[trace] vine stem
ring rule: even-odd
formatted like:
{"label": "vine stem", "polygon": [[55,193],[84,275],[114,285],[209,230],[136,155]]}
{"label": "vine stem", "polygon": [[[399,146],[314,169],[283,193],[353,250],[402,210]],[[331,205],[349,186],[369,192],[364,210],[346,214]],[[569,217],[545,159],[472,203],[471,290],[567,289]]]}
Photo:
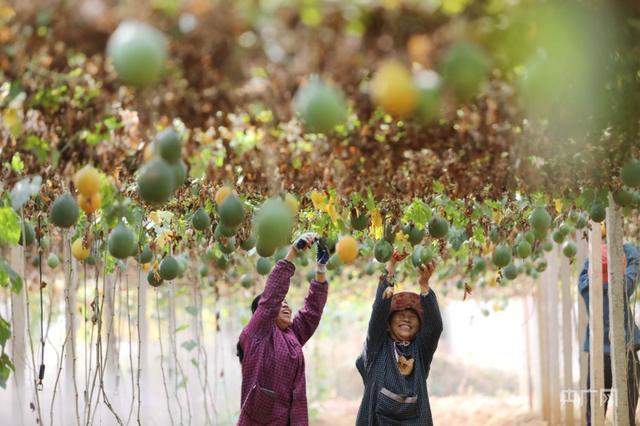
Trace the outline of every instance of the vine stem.
{"label": "vine stem", "polygon": [[173,426],[175,423],[171,409],[171,405],[164,367],[164,352],[162,340],[162,331],[160,322],[160,313],[159,292],[160,291],[156,290],[156,311],[158,327],[158,336],[160,352],[160,364],[166,400],[167,402],[167,408],[171,424]]}
{"label": "vine stem", "polygon": [[138,426],[142,426],[141,419],[141,392],[140,385],[142,368],[141,370],[142,338],[141,326],[142,300],[141,294],[142,290],[141,269],[140,264],[138,265],[137,270],[137,299],[138,297],[137,306],[137,316],[136,320],[138,341],[137,362],[137,378],[136,382],[137,390],[137,422]]}
{"label": "vine stem", "polygon": [[[26,266],[24,266],[22,272],[23,286],[24,300],[26,304],[26,320],[30,351],[31,352],[32,370],[34,375],[33,388],[37,412],[36,411],[38,424],[42,425],[42,418],[39,395],[36,377],[37,373],[36,366],[36,357],[33,342],[33,338],[30,325],[31,324],[30,315],[30,303],[28,293],[28,287],[26,277]],[[22,235],[26,236],[26,225],[24,219],[24,211],[21,206],[20,213],[21,219]],[[26,265],[26,250],[23,250],[23,265]],[[24,237],[25,241],[26,237]]]}
{"label": "vine stem", "polygon": [[[137,390],[137,422],[138,426],[142,426],[141,419],[141,398],[142,396],[140,387],[141,375],[142,371],[141,366],[142,340],[141,324],[142,304],[147,301],[145,296],[143,303],[142,292],[141,268],[140,259],[142,250],[139,244],[138,246],[137,271],[137,306],[136,325],[138,341],[137,362],[137,378],[136,382]],[[143,208],[140,220],[140,225],[138,241],[140,242],[142,238],[144,226],[144,218],[146,215],[146,208]],[[135,392],[134,394],[134,400],[135,398]]]}
{"label": "vine stem", "polygon": [[86,422],[87,409],[86,411],[87,404],[88,390],[90,377],[90,373],[88,361],[90,357],[89,355],[90,345],[87,338],[87,311],[87,269],[86,264],[83,267],[84,274],[83,279],[83,322],[84,356],[85,385],[85,387],[83,394],[84,396],[85,406],[83,409],[83,423],[87,423]]}
{"label": "vine stem", "polygon": [[[113,326],[112,322],[107,334],[107,346],[104,350],[104,359],[102,358],[103,354],[102,334],[102,316],[105,300],[105,293],[104,289],[100,302],[100,306],[98,316],[98,332],[97,341],[98,349],[96,354],[98,363],[97,368],[100,380],[99,384],[99,388],[104,404],[114,416],[119,425],[124,425],[120,417],[114,409],[104,388],[104,371],[108,360],[109,346],[109,338],[111,334]],[[105,275],[103,282],[103,286],[108,285]],[[93,415],[95,419],[96,408]],[[93,424],[93,420],[92,418],[91,424]],[[96,401],[99,402],[99,397]]]}
{"label": "vine stem", "polygon": [[[176,342],[176,332],[177,328],[175,318],[175,295],[173,283],[168,283],[168,290],[169,294],[168,299],[168,306],[169,322],[168,326],[169,330],[169,339],[171,355],[171,359],[173,360],[173,366],[172,371],[174,379],[174,397],[178,405],[181,425],[184,423],[183,416],[183,409],[181,401],[178,394],[178,364]],[[173,256],[173,243],[170,248],[170,255]]]}
{"label": "vine stem", "polygon": [[[121,418],[114,409],[104,388],[104,374],[105,366],[108,360],[109,341],[107,340],[107,347],[104,352],[105,354],[103,361],[102,326],[102,312],[104,307],[105,297],[104,290],[101,299],[98,290],[98,280],[96,277],[96,292],[94,302],[94,307],[97,311],[96,316],[97,320],[96,357],[96,374],[93,382],[91,396],[95,387],[96,377],[99,377],[99,393],[96,400],[96,406],[93,415],[94,417],[89,417],[90,424],[93,424],[98,405],[100,401],[100,395],[104,403],[115,418],[119,425],[123,425]],[[106,250],[104,253],[103,289],[107,287],[106,270]],[[112,330],[112,323],[106,338],[108,339]],[[92,395],[90,401],[92,401]]]}
{"label": "vine stem", "polygon": [[56,397],[59,382],[63,368],[64,356],[65,347],[69,338],[70,332],[68,329],[65,338],[62,345],[60,353],[58,355],[58,369],[54,385],[50,407],[50,425],[53,426],[54,424],[54,404]]}
{"label": "vine stem", "polygon": [[[89,355],[85,354],[89,359],[88,373],[91,377],[93,357],[93,345],[94,331],[96,330],[96,326],[98,311],[97,313],[98,304],[96,303],[98,299],[98,292],[100,273],[99,267],[101,262],[96,261],[95,276],[94,299],[93,297],[92,308],[93,314],[91,318],[91,330],[89,344]],[[87,411],[87,415],[85,419],[85,424],[89,424],[91,417],[91,412],[93,401],[93,396],[97,379],[98,370],[96,368],[91,381],[91,388],[87,399],[86,400],[85,410]],[[106,261],[106,254],[103,260]],[[95,316],[96,321],[93,320]]]}
{"label": "vine stem", "polygon": [[[207,352],[202,340],[203,339],[202,320],[202,298],[201,294],[202,288],[202,278],[200,278],[198,286],[193,286],[193,292],[194,304],[196,307],[196,322],[195,326],[196,338],[198,346],[198,374],[199,380],[202,390],[206,424],[209,425],[213,423],[208,408],[210,401],[215,411],[215,403],[211,398],[211,401],[208,400],[210,392],[208,378],[208,361]],[[201,364],[203,369],[204,374],[200,374]]]}
{"label": "vine stem", "polygon": [[70,357],[67,361],[67,368],[70,367],[74,396],[74,405],[76,420],[76,424],[80,426],[79,399],[77,381],[77,371],[76,367],[77,363],[76,340],[75,331],[75,309],[76,285],[71,247],[71,237],[70,230],[63,230],[63,245],[66,279],[66,284],[64,292],[65,298],[67,320],[69,324],[69,339],[70,348],[66,354]]}
{"label": "vine stem", "polygon": [[133,361],[133,356],[132,352],[133,348],[132,335],[131,319],[131,315],[129,307],[129,282],[128,275],[125,279],[126,291],[125,295],[126,299],[125,307],[127,315],[128,336],[129,350],[130,373],[132,398],[129,411],[127,418],[126,424],[129,424],[134,408],[136,395],[135,390],[134,370]]}

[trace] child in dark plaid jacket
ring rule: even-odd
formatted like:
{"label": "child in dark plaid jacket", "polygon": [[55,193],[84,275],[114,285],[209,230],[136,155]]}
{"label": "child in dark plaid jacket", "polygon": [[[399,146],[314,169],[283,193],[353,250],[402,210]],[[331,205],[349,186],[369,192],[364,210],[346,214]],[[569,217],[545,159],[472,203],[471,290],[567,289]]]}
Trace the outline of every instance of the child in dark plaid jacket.
{"label": "child in dark plaid jacket", "polygon": [[436,295],[429,286],[429,279],[435,267],[434,262],[420,267],[420,281],[421,293],[402,292],[394,294],[393,274],[396,263],[402,260],[407,255],[394,252],[393,256],[380,280],[372,310],[367,336],[363,351],[356,363],[363,380],[365,388],[355,425],[362,426],[380,426],[393,425],[416,426],[428,426],[433,425],[426,381],[428,376],[431,363],[443,326]]}

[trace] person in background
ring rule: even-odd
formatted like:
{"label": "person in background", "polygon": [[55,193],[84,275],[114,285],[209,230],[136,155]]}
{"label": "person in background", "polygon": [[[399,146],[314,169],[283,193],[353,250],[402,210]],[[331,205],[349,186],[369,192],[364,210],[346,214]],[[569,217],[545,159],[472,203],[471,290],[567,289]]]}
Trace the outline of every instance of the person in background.
{"label": "person in background", "polygon": [[[241,410],[237,425],[305,426],[309,424],[306,394],[305,369],[304,357],[302,347],[314,333],[319,323],[327,299],[328,285],[326,278],[326,266],[329,256],[328,250],[318,240],[318,236],[313,233],[305,233],[297,239],[285,258],[277,262],[267,279],[264,292],[253,300],[251,319],[240,335],[237,347],[242,369]],[[295,267],[292,262],[298,251],[307,249],[318,241],[316,278],[312,282],[303,307],[292,320],[292,310],[285,299]]]}
{"label": "person in background", "polygon": [[433,262],[419,268],[421,293],[401,292],[394,294],[394,273],[396,264],[408,255],[394,252],[380,280],[373,306],[364,348],[356,363],[365,387],[356,422],[358,426],[392,425],[419,426],[429,426],[433,424],[431,414],[426,380],[427,380],[433,355],[437,347],[443,326],[436,295],[429,285],[429,280],[435,267]]}
{"label": "person in background", "polygon": [[[636,352],[640,347],[640,331],[635,323],[629,307],[629,301],[635,289],[635,284],[638,274],[638,250],[632,244],[627,243],[623,244],[624,252],[624,257],[623,261],[625,294],[624,303],[625,314],[624,318],[625,328],[625,338],[627,349],[628,387],[629,414],[631,421],[631,425],[635,425],[635,411],[638,400],[638,383],[640,379],[640,363]],[[603,335],[605,394],[609,396],[612,383],[611,348],[609,333],[610,328],[609,313],[608,282],[608,264],[606,240],[606,228],[602,225],[602,237],[603,241],[601,258],[602,263],[603,299]],[[578,282],[579,291],[586,305],[587,315],[589,315],[589,261],[585,260]],[[583,347],[584,351],[589,352],[589,329],[588,323]],[[587,398],[587,425],[591,426],[590,413],[590,398]],[[604,403],[605,415],[608,405],[608,396]],[[590,377],[587,376],[587,388],[590,388]]]}

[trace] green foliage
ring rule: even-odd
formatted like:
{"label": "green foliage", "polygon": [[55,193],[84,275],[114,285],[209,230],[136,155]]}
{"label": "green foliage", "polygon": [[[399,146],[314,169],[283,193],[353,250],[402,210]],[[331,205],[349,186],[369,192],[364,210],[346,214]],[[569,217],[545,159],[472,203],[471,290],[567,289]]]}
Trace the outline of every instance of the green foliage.
{"label": "green foliage", "polygon": [[191,340],[186,341],[181,344],[181,347],[190,352],[198,346],[197,342],[195,340],[191,339]]}
{"label": "green foliage", "polygon": [[78,133],[79,139],[86,142],[89,146],[95,146],[101,142],[109,140],[109,139],[114,131],[123,127],[123,125],[117,117],[113,116],[108,116],[104,119],[96,123],[93,127],[93,129],[84,129]]}
{"label": "green foliage", "polygon": [[69,101],[68,93],[69,89],[68,85],[64,84],[61,84],[52,88],[42,87],[36,91],[31,101],[32,107],[39,107],[49,111],[50,112],[56,112],[61,106]]}
{"label": "green foliage", "polygon": [[22,279],[18,273],[12,269],[10,265],[4,260],[0,258],[0,287],[6,287],[10,286],[11,291],[16,294],[20,292],[22,288],[23,283]]}
{"label": "green foliage", "polygon": [[[14,371],[14,366],[11,360],[7,354],[3,352],[0,356],[0,387],[6,390],[6,385],[10,375],[11,371]],[[2,326],[0,323],[0,329]],[[0,320],[5,321],[1,319],[1,317]]]}
{"label": "green foliage", "polygon": [[11,161],[11,166],[14,171],[19,173],[20,172],[24,169],[24,163],[21,158],[19,153],[15,153],[12,158]]}
{"label": "green foliage", "polygon": [[15,245],[18,243],[20,234],[20,220],[18,216],[11,207],[0,207],[0,246],[6,244]]}
{"label": "green foliage", "polygon": [[55,167],[57,167],[60,157],[60,152],[56,149],[52,148],[51,144],[37,136],[33,135],[28,135],[24,143],[23,148],[33,153],[40,164],[47,163],[51,164]]}
{"label": "green foliage", "polygon": [[7,342],[11,335],[10,327],[10,323],[0,316],[0,347],[4,348]]}
{"label": "green foliage", "polygon": [[419,229],[424,229],[426,223],[430,220],[432,216],[432,212],[428,205],[422,200],[415,197],[409,206],[405,209],[403,217],[404,221],[412,223]]}

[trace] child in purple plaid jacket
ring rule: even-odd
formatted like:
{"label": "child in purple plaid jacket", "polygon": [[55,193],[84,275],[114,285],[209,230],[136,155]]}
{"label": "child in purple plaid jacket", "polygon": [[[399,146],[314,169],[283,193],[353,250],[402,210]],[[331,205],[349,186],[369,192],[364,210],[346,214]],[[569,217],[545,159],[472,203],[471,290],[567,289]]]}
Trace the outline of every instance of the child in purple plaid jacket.
{"label": "child in purple plaid jacket", "polygon": [[308,411],[307,406],[304,357],[302,347],[314,333],[318,325],[327,299],[328,287],[325,273],[329,254],[326,248],[318,243],[317,269],[316,278],[312,282],[304,306],[291,321],[291,310],[285,299],[295,267],[292,261],[296,255],[296,251],[307,249],[318,240],[318,235],[311,233],[306,233],[297,239],[285,259],[278,261],[268,278],[264,292],[256,298],[252,307],[253,314],[248,324],[241,333],[238,344],[238,354],[241,360],[242,372],[241,411],[238,425],[304,426],[308,425]]}

